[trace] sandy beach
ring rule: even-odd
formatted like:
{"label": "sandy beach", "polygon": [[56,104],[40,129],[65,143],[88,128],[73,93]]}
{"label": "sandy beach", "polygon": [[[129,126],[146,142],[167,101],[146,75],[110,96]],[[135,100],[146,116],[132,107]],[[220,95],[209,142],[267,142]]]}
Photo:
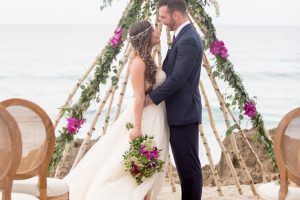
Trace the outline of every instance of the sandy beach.
{"label": "sandy beach", "polygon": [[[242,195],[238,194],[238,192],[235,185],[231,185],[222,187],[222,188],[224,195],[225,196],[220,196],[217,191],[217,187],[203,187],[202,200],[253,200],[257,199],[253,194],[250,189],[249,185],[241,185],[241,186],[243,193]],[[176,183],[176,192],[172,192],[172,189],[170,184],[167,180],[157,200],[180,200],[181,198],[180,186]]]}

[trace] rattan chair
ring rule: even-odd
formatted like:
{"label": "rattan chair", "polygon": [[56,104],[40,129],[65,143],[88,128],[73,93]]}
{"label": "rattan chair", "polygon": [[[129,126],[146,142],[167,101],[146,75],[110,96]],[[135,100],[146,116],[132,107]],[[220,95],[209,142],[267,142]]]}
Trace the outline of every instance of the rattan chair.
{"label": "rattan chair", "polygon": [[16,122],[12,116],[5,110],[5,108],[0,105],[0,200],[37,200],[37,198],[33,196],[25,194],[11,194],[12,186],[12,182],[20,162],[22,150],[22,145],[20,133],[19,129]]}
{"label": "rattan chair", "polygon": [[1,102],[1,103],[11,115],[15,118],[20,130],[21,134],[23,147],[21,163],[17,171],[15,179],[17,179],[13,184],[12,192],[18,192],[30,194],[40,198],[42,200],[50,199],[53,200],[65,200],[69,199],[69,188],[67,183],[60,179],[51,178],[47,177],[49,163],[52,157],[55,145],[55,137],[53,124],[44,110],[34,103],[23,99],[11,99]]}
{"label": "rattan chair", "polygon": [[283,117],[277,127],[274,139],[274,144],[275,158],[278,166],[280,178],[279,182],[274,182],[263,184],[258,185],[258,192],[261,199],[271,200],[275,199],[284,200],[300,200],[300,107],[291,111]]}

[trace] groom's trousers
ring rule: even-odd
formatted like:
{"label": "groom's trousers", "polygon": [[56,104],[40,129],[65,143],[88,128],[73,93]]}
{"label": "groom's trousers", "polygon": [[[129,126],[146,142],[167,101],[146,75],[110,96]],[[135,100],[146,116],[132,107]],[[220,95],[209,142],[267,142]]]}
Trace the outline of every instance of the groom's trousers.
{"label": "groom's trousers", "polygon": [[198,154],[199,149],[199,145],[198,122],[193,124],[177,126],[170,126],[170,142],[175,162],[176,166],[179,176],[181,184],[182,194],[182,200],[200,200],[202,192],[202,175],[201,166]]}

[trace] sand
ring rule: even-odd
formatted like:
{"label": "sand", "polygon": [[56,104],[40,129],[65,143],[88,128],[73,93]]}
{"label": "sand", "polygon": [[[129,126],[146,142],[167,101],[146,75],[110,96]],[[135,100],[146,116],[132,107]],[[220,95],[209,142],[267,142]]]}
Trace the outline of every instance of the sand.
{"label": "sand", "polygon": [[[249,186],[250,185],[241,185],[241,186],[243,193],[242,195],[239,194],[237,190],[235,185],[230,185],[228,186],[223,186],[222,188],[224,196],[220,196],[217,191],[217,187],[203,187],[202,200],[254,200],[258,198],[253,195]],[[172,192],[172,189],[170,183],[166,181],[164,186],[157,200],[181,200],[181,196],[180,185],[176,184],[176,192]]]}

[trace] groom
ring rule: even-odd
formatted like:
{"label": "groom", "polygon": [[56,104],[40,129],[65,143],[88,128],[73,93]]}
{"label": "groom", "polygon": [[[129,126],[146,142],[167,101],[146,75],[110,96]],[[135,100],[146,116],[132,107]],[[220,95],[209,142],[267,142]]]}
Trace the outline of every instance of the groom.
{"label": "groom", "polygon": [[145,104],[152,102],[158,104],[164,100],[166,105],[168,123],[170,130],[170,142],[180,180],[182,192],[182,200],[200,200],[202,192],[202,176],[201,167],[198,154],[198,143],[199,139],[198,130],[198,126],[202,120],[202,110],[201,99],[198,87],[203,53],[201,38],[193,26],[189,21],[187,11],[187,7],[184,0],[160,0],[159,7],[160,22],[167,26],[169,30],[174,32],[172,48],[168,50],[166,57],[163,63],[163,69],[167,75],[166,81],[159,87],[151,92],[147,95]]}

